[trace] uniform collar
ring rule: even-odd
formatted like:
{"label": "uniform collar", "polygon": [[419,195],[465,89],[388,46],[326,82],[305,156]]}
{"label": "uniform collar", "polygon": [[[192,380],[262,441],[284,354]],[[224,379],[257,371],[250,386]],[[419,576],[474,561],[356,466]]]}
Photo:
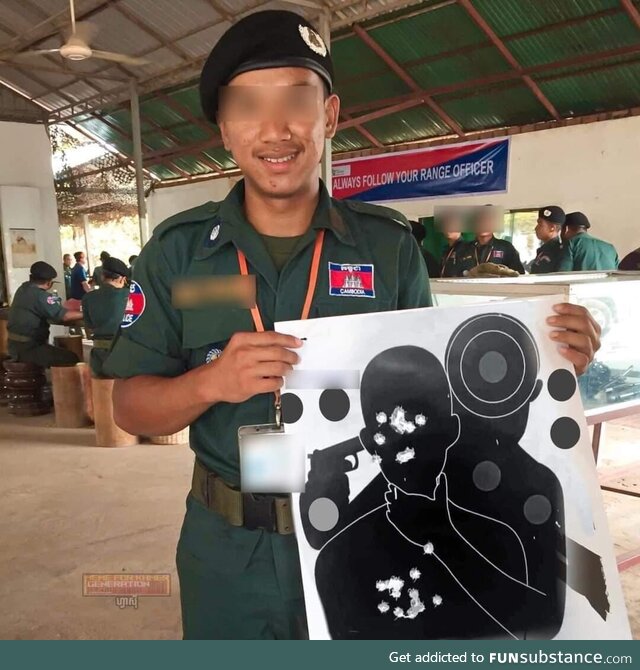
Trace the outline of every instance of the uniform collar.
{"label": "uniform collar", "polygon": [[[227,245],[232,244],[246,255],[249,264],[257,270],[275,290],[279,276],[259,234],[247,220],[244,211],[244,180],[240,180],[221,203],[206,230],[198,250],[194,256],[195,260],[203,260],[215,254]],[[320,229],[328,229],[343,243],[355,246],[353,237],[336,204],[329,195],[324,184],[320,181],[319,200],[308,231],[304,234],[302,243],[298,247],[297,254],[315,239],[315,233]]]}

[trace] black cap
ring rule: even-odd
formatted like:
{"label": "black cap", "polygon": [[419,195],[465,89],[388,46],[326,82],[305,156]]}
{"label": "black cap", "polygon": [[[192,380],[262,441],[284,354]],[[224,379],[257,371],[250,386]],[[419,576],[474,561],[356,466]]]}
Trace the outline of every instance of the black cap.
{"label": "black cap", "polygon": [[590,229],[591,225],[587,217],[584,213],[578,211],[576,212],[567,213],[564,226],[575,228],[582,227],[586,229]]}
{"label": "black cap", "polygon": [[294,12],[278,10],[268,10],[253,13],[234,24],[217,42],[206,61],[200,77],[200,96],[202,109],[206,118],[215,124],[218,105],[219,88],[227,84],[234,77],[245,72],[262,69],[284,67],[300,67],[313,70],[327,83],[330,92],[333,87],[333,64],[326,44],[313,26],[305,19]]}
{"label": "black cap", "polygon": [[550,205],[540,209],[538,212],[538,218],[555,225],[562,226],[565,222],[566,215],[563,209],[558,206]]}
{"label": "black cap", "polygon": [[41,281],[49,281],[55,279],[57,276],[57,271],[49,264],[43,261],[37,261],[30,267],[30,278]]}
{"label": "black cap", "polygon": [[127,277],[129,276],[129,270],[126,264],[121,260],[112,256],[110,256],[104,260],[103,265],[103,270],[108,272],[122,276]]}

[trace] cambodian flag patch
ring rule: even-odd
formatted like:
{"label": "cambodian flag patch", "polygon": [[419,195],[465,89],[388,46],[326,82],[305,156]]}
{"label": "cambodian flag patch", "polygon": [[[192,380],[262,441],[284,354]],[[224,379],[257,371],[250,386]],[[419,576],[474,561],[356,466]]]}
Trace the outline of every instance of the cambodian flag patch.
{"label": "cambodian flag patch", "polygon": [[375,298],[374,281],[374,264],[341,264],[329,262],[329,293],[333,296],[345,296]]}
{"label": "cambodian flag patch", "polygon": [[492,255],[494,259],[503,259],[504,257],[504,251],[502,250],[493,250],[493,254]]}
{"label": "cambodian flag patch", "polygon": [[141,287],[137,282],[131,280],[130,293],[125,309],[121,326],[123,328],[127,328],[137,321],[144,311],[146,303],[145,296]]}

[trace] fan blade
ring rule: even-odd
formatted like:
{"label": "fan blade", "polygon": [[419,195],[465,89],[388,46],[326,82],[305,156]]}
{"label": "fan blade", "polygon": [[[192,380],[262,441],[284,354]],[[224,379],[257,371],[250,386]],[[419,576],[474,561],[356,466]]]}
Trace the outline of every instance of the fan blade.
{"label": "fan blade", "polygon": [[95,50],[92,51],[92,56],[101,59],[131,65],[145,65],[151,63],[147,59],[135,57],[117,53]]}
{"label": "fan blade", "polygon": [[15,60],[20,60],[24,58],[54,53],[59,53],[59,47],[54,49],[47,49],[28,51],[11,54],[5,58],[10,61]]}

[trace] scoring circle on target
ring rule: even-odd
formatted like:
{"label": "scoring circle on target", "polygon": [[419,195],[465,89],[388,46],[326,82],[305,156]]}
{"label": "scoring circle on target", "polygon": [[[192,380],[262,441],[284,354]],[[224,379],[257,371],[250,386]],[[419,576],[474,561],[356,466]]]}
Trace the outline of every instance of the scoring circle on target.
{"label": "scoring circle on target", "polygon": [[473,317],[460,325],[450,339],[445,356],[445,363],[452,391],[457,400],[471,413],[487,418],[501,418],[512,414],[520,409],[530,398],[536,386],[539,364],[538,350],[530,331],[518,319],[502,314],[488,314]]}

